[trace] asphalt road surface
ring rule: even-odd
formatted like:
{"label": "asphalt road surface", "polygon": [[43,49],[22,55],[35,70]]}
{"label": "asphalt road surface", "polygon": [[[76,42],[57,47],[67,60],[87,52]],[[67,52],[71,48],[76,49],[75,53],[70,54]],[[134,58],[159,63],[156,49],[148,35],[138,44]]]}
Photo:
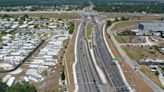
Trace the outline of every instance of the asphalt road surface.
{"label": "asphalt road surface", "polygon": [[77,83],[79,83],[74,85],[78,85],[78,92],[104,92],[100,90],[102,89],[98,87],[100,86],[98,85],[101,85],[101,82],[99,77],[95,68],[90,54],[89,49],[86,38],[85,37],[85,28],[86,22],[87,20],[85,16],[82,21],[82,26],[81,24],[77,40],[77,49],[76,47],[77,55],[77,60],[76,69]]}
{"label": "asphalt road surface", "polygon": [[112,59],[111,55],[108,50],[106,44],[105,46],[105,42],[103,38],[102,25],[97,23],[95,17],[96,16],[91,16],[92,21],[95,25],[95,27],[93,35],[93,48],[96,60],[99,66],[103,71],[107,79],[108,83],[109,86],[112,92],[129,92],[128,88],[126,87],[121,75],[119,71],[117,66],[116,66],[115,62],[112,61]]}
{"label": "asphalt road surface", "polygon": [[95,16],[91,16],[92,21],[95,25],[95,28],[93,34],[93,40],[92,38],[93,44],[93,48],[95,56],[96,61],[101,69],[102,69],[105,75],[108,82],[105,84],[102,83],[98,74],[93,63],[89,50],[89,48],[87,40],[85,36],[85,28],[87,20],[88,20],[86,16],[82,19],[80,27],[78,31],[79,31],[77,41],[77,45],[76,49],[77,53],[77,59],[76,68],[77,84],[74,85],[78,85],[78,92],[129,92],[128,88],[126,87],[121,75],[116,65],[112,60],[111,54],[109,52],[106,46],[103,38],[103,34],[101,30],[102,29],[102,25],[98,24],[95,19]]}

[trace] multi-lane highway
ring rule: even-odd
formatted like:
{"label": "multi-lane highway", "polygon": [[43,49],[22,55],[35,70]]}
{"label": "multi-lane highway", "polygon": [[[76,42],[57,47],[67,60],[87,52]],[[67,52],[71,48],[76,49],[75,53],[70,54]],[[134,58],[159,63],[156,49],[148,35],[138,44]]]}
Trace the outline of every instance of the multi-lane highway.
{"label": "multi-lane highway", "polygon": [[96,22],[95,16],[91,16],[91,19],[95,26],[95,30],[94,28],[92,43],[93,41],[93,49],[96,61],[104,73],[107,80],[107,83],[103,84],[99,75],[94,65],[90,52],[87,40],[85,36],[85,27],[88,19],[85,17],[83,18],[79,27],[79,28],[76,40],[76,60],[77,62],[75,67],[76,71],[76,76],[77,84],[74,85],[78,85],[78,92],[129,92],[128,88],[123,86],[125,86],[125,84],[119,71],[117,66],[116,65],[112,60],[111,53],[110,54],[105,43],[101,29],[102,29],[102,25],[101,25]]}
{"label": "multi-lane highway", "polygon": [[98,89],[98,84],[102,83],[101,82],[96,70],[93,64],[93,62],[90,54],[89,49],[86,38],[85,37],[85,30],[86,20],[86,16],[82,21],[80,26],[79,31],[77,38],[77,47],[76,45],[77,57],[76,72],[77,80],[77,84],[74,85],[78,85],[78,92],[101,92],[99,88]]}
{"label": "multi-lane highway", "polygon": [[93,36],[93,46],[94,44],[93,48],[95,56],[96,59],[99,66],[103,71],[106,76],[110,89],[111,87],[112,92],[129,92],[128,88],[126,87],[121,75],[116,64],[112,61],[112,57],[108,50],[106,44],[105,46],[105,42],[103,38],[102,25],[96,22],[95,16],[91,16],[92,20],[92,21],[95,25],[95,28]]}

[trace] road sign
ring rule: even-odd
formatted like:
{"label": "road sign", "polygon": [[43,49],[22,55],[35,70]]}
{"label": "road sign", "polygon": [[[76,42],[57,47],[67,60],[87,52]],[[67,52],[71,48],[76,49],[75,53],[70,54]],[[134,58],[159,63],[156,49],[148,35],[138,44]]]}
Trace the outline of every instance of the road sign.
{"label": "road sign", "polygon": [[112,58],[112,60],[120,60],[120,58]]}

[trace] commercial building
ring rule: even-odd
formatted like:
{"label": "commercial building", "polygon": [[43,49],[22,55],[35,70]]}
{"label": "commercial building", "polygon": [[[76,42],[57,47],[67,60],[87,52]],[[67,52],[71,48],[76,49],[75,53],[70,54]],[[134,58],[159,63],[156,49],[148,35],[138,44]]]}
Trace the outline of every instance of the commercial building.
{"label": "commercial building", "polygon": [[147,65],[150,66],[148,65],[159,66],[163,66],[164,65],[164,61],[163,60],[155,59],[151,59],[147,58],[149,59],[143,59],[138,62],[140,65]]}
{"label": "commercial building", "polygon": [[138,27],[141,31],[137,33],[137,35],[141,35],[154,36],[159,36],[164,37],[164,22],[140,22],[138,25]]}

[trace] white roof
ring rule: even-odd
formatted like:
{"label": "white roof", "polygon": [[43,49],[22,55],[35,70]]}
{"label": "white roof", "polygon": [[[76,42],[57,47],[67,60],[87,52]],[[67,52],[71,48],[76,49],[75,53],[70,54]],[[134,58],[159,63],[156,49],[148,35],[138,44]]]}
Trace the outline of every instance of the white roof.
{"label": "white roof", "polygon": [[1,66],[4,70],[8,70],[13,69],[13,65],[11,65],[7,63],[0,63],[0,68]]}
{"label": "white roof", "polygon": [[14,82],[15,81],[15,77],[11,77],[7,82],[7,85],[10,87]]}
{"label": "white roof", "polygon": [[24,80],[27,82],[29,82],[29,80],[25,75]]}
{"label": "white roof", "polygon": [[39,81],[35,78],[31,76],[28,76],[28,79],[34,81],[34,82],[38,82]]}
{"label": "white roof", "polygon": [[2,79],[2,82],[7,82],[8,80],[9,78],[10,80],[11,75],[7,75],[3,77],[5,78]]}
{"label": "white roof", "polygon": [[14,57],[12,56],[6,56],[5,55],[4,60],[7,59],[14,59]]}
{"label": "white roof", "polygon": [[20,28],[24,28],[28,26],[28,24],[24,24],[20,26],[18,27]]}
{"label": "white roof", "polygon": [[56,63],[54,62],[44,62],[44,65],[51,66],[56,65]]}
{"label": "white roof", "polygon": [[11,67],[14,66],[8,63],[0,63],[0,67]]}
{"label": "white roof", "polygon": [[13,29],[19,26],[17,25],[19,24],[15,24],[10,27],[13,28]]}
{"label": "white roof", "polygon": [[8,34],[5,36],[12,37],[12,35],[10,34]]}
{"label": "white roof", "polygon": [[5,54],[0,54],[0,59],[3,59],[4,55]]}
{"label": "white roof", "polygon": [[141,24],[147,27],[164,27],[164,22],[142,22],[139,24]]}
{"label": "white roof", "polygon": [[30,63],[43,63],[45,61],[42,59],[33,59],[33,62]]}
{"label": "white roof", "polygon": [[[37,79],[43,79],[43,77],[42,77],[43,76],[38,73],[38,71],[36,69],[28,69],[26,73],[28,76],[31,76],[29,77],[30,80],[32,78],[33,79],[33,78],[37,80]],[[32,77],[30,78],[30,77]]]}
{"label": "white roof", "polygon": [[17,69],[9,73],[10,74],[15,75],[13,74],[18,74],[22,72],[22,69],[20,68]]}
{"label": "white roof", "polygon": [[137,29],[134,29],[130,31],[134,32],[139,32],[139,30]]}
{"label": "white roof", "polygon": [[45,58],[45,62],[57,62],[57,59],[47,58]]}
{"label": "white roof", "polygon": [[164,46],[163,48],[160,49],[163,50],[164,50]]}
{"label": "white roof", "polygon": [[58,55],[58,51],[51,52],[49,51],[48,50],[47,55],[53,55],[51,56]]}
{"label": "white roof", "polygon": [[43,58],[52,58],[52,56],[48,55],[44,55]]}
{"label": "white roof", "polygon": [[10,55],[16,56],[20,56],[22,54],[19,52],[10,52]]}
{"label": "white roof", "polygon": [[67,37],[66,37],[62,36],[64,37],[60,37],[57,39],[63,41],[69,38]]}
{"label": "white roof", "polygon": [[37,73],[39,72],[35,69],[27,69],[26,74],[30,74]]}

